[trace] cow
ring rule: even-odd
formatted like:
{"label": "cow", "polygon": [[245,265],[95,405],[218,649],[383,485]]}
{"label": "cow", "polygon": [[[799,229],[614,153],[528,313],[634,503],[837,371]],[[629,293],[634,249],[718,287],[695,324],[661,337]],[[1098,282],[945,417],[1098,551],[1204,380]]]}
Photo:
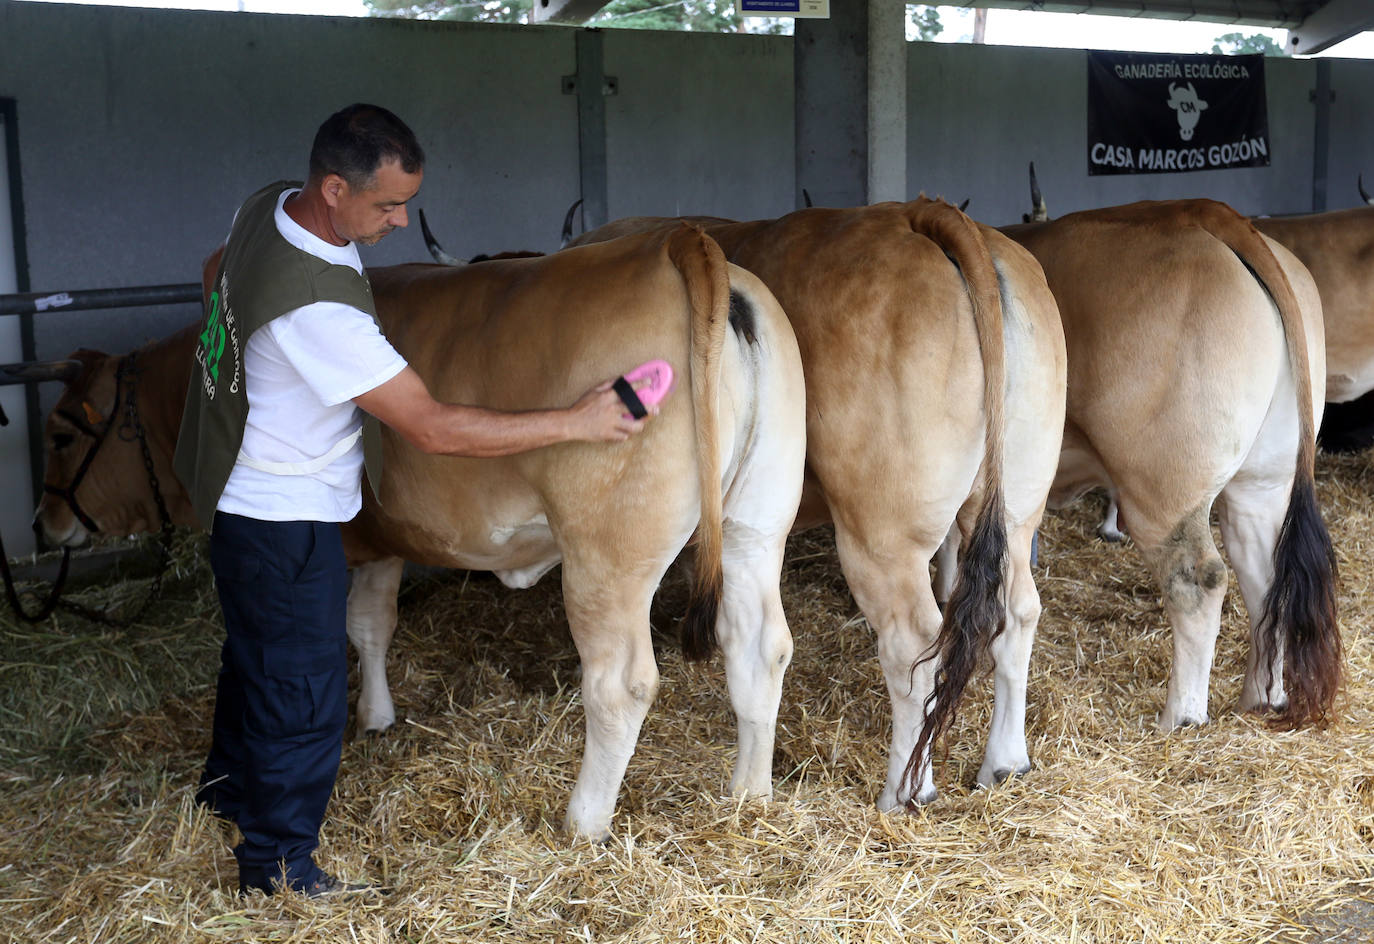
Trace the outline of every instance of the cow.
{"label": "cow", "polygon": [[[384,473],[379,495],[365,487],[363,511],[341,531],[353,574],[347,609],[348,635],[361,659],[358,730],[382,730],[395,720],[385,676],[385,653],[395,627],[402,562],[494,571],[508,586],[527,587],[561,562],[565,612],[581,661],[586,737],[582,766],[569,801],[565,823],[576,836],[608,837],[618,791],[659,680],[650,638],[650,600],[666,569],[695,534],[694,576],[683,642],[693,652],[721,646],[740,739],[731,792],[764,797],[771,795],[771,759],[782,680],[793,649],[778,590],[784,545],[800,499],[805,449],[804,386],[796,340],[777,302],[757,278],[726,262],[718,246],[696,228],[685,227],[544,257],[494,261],[458,268],[416,263],[368,271],[382,329],[438,399],[519,411],[569,403],[598,378],[655,357],[672,364],[679,388],[639,436],[615,445],[566,443],[506,458],[467,459],[423,454],[384,429]],[[159,480],[176,521],[189,524],[186,495],[169,466],[192,360],[193,331],[187,330],[137,351],[137,373],[118,368],[123,359],[84,354],[85,374],[68,386],[47,421],[47,482],[60,492],[90,454],[86,477],[70,491],[98,530],[121,533],[151,526],[146,501],[129,483],[143,479],[137,447],[109,434],[114,405],[131,399],[115,380],[135,385]],[[44,494],[36,522],[54,543],[80,545],[91,531],[58,494]]]}
{"label": "cow", "polygon": [[[1021,702],[1040,602],[1030,567],[1031,547],[1054,473],[1063,427],[1065,356],[1056,308],[1036,261],[1016,244],[944,202],[921,200],[844,209],[805,208],[772,221],[733,222],[711,217],[689,217],[719,242],[729,258],[761,278],[782,304],[798,337],[807,385],[807,465],[797,530],[833,521],[840,564],[854,597],[877,636],[878,652],[893,710],[888,772],[876,805],[884,811],[933,800],[937,794],[929,762],[930,745],[952,720],[951,710],[982,653],[992,650],[997,704],[977,782],[987,786],[1030,768]],[[931,560],[952,526],[962,531],[967,548],[956,585],[938,596],[928,573]],[[674,219],[639,217],[612,222],[571,242],[574,246],[629,233],[682,225]]]}
{"label": "cow", "polygon": [[1374,390],[1374,207],[1362,206],[1349,209],[1296,216],[1259,217],[1253,220],[1256,229],[1292,252],[1310,272],[1320,294],[1324,320],[1327,360],[1325,401],[1347,402]]}
{"label": "cow", "polygon": [[1091,487],[1106,486],[1161,589],[1173,636],[1174,661],[1159,727],[1164,731],[1208,721],[1208,683],[1227,580],[1226,569],[1210,535],[1213,504],[1250,619],[1250,648],[1239,708],[1277,713],[1275,723],[1294,725],[1326,722],[1341,680],[1342,648],[1335,609],[1335,554],[1316,504],[1314,481],[1315,438],[1326,374],[1321,303],[1312,277],[1295,256],[1224,204],[1205,199],[1114,206],[1002,229],[1039,259],[1061,311],[1069,359],[1066,430],[1050,507],[1061,506]]}
{"label": "cow", "polygon": [[[1291,251],[1311,273],[1321,298],[1327,366],[1326,383],[1323,395],[1326,402],[1318,437],[1322,449],[1340,452],[1362,451],[1374,443],[1374,396],[1367,396],[1374,391],[1374,208],[1367,206],[1314,214],[1251,218],[1256,228]],[[1023,216],[1023,221],[1050,219],[1031,163],[1030,180],[1033,214]],[[1111,503],[1099,532],[1107,540],[1120,540],[1124,536],[1116,526],[1116,505]],[[1362,178],[1356,184],[1365,203],[1374,203],[1363,187]]]}

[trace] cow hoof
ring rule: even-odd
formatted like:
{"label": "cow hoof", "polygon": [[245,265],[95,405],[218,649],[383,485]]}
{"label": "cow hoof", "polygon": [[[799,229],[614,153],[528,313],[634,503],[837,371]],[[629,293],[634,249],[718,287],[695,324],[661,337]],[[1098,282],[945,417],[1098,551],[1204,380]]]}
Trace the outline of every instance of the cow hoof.
{"label": "cow hoof", "polygon": [[1210,720],[1206,715],[1200,718],[1188,717],[1182,717],[1167,725],[1160,724],[1161,732],[1166,733],[1181,731],[1189,728],[1205,726]]}
{"label": "cow hoof", "polygon": [[990,767],[985,766],[980,770],[973,788],[980,790],[995,787],[1014,777],[1018,777],[1030,772],[1033,765],[1027,760],[1014,766]]}
{"label": "cow hoof", "polygon": [[612,833],[608,828],[606,831],[592,834],[579,829],[571,828],[570,831],[575,842],[585,842],[593,846],[604,847],[608,847],[612,842],[614,837]]}
{"label": "cow hoof", "polygon": [[903,804],[903,808],[910,813],[915,813],[920,811],[921,807],[931,804],[939,797],[939,793],[936,788],[932,787],[927,791],[925,791],[912,798],[907,799]]}
{"label": "cow hoof", "polygon": [[1028,761],[1025,765],[1014,768],[999,768],[994,771],[992,776],[994,784],[1001,784],[1010,778],[1015,777],[1022,776],[1030,772],[1033,767]]}

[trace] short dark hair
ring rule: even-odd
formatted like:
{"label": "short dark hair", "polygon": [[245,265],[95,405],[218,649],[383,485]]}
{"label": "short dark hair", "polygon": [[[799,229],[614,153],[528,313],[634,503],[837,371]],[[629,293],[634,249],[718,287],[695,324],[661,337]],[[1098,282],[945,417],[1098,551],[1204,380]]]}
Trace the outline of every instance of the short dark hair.
{"label": "short dark hair", "polygon": [[318,129],[310,153],[309,173],[312,180],[321,180],[328,174],[338,174],[354,189],[367,189],[373,182],[377,171],[387,159],[396,159],[405,173],[417,173],[423,168],[424,154],[413,132],[392,112],[379,106],[357,102],[340,110],[329,117]]}

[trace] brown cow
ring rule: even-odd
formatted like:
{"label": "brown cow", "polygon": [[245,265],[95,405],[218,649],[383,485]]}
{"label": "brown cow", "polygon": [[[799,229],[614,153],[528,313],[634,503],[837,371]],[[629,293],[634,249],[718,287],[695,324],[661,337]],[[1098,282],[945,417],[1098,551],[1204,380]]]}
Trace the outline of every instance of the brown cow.
{"label": "brown cow", "polygon": [[[974,223],[949,204],[923,199],[849,209],[805,209],[771,221],[737,223],[696,216],[733,261],[759,276],[779,298],[798,336],[807,382],[807,473],[798,529],[833,520],[841,566],[855,598],[878,637],[878,651],[892,703],[893,725],[887,778],[877,803],[882,810],[934,799],[935,789],[928,763],[928,745],[946,723],[979,654],[994,636],[997,705],[978,781],[986,786],[1030,767],[1023,724],[1026,671],[1040,605],[1030,568],[1031,544],[1053,476],[1062,434],[1065,358],[1058,316],[1039,267],[1030,255],[994,230]],[[957,586],[942,618],[928,573],[929,564],[955,520],[969,544]],[[678,223],[660,218],[624,219],[582,236],[575,244]],[[940,692],[926,721],[931,692]]]}
{"label": "brown cow", "polygon": [[1313,467],[1315,436],[1325,379],[1321,305],[1311,276],[1295,257],[1223,203],[1196,200],[1142,203],[1075,213],[1052,221],[1004,227],[1040,260],[1060,308],[1069,356],[1067,425],[1052,506],[1063,504],[1092,486],[1105,485],[1118,500],[1129,530],[1160,584],[1174,635],[1174,663],[1160,728],[1208,721],[1208,683],[1227,580],[1210,532],[1210,513],[1217,498],[1223,539],[1250,616],[1252,639],[1240,708],[1280,710],[1287,723],[1322,722],[1331,708],[1341,675],[1341,646],[1335,610],[1333,550],[1315,502]]}
{"label": "brown cow", "polygon": [[1325,401],[1346,402],[1374,390],[1374,207],[1367,206],[1344,210],[1289,217],[1254,218],[1253,223],[1260,232],[1282,244],[1300,260],[1310,272],[1320,294],[1324,323],[1327,363]]}
{"label": "brown cow", "polygon": [[[698,650],[720,640],[740,733],[732,791],[763,796],[771,794],[771,755],[782,677],[793,651],[778,588],[784,542],[798,507],[804,457],[804,387],[795,339],[777,302],[755,277],[726,263],[718,246],[698,230],[686,227],[541,258],[489,262],[459,269],[430,265],[398,266],[369,272],[383,330],[439,399],[518,411],[567,404],[595,381],[654,357],[671,362],[680,387],[640,436],[616,445],[566,443],[511,457],[472,459],[424,455],[387,430],[381,496],[364,489],[364,510],[342,530],[354,577],[348,608],[349,637],[362,656],[359,730],[384,728],[394,720],[383,660],[394,628],[402,559],[440,566],[493,570],[510,585],[527,586],[560,562],[568,622],[582,662],[587,729],[584,758],[566,818],[573,832],[597,838],[607,836],[620,784],[658,683],[648,624],[651,598],[669,564],[696,532],[695,581],[685,635]],[[69,387],[48,420],[48,483],[63,487],[92,449],[89,473],[73,490],[85,514],[105,532],[152,526],[136,482],[144,481],[137,446],[109,434],[118,359],[87,357],[86,375]],[[186,331],[138,352],[137,399],[169,504],[187,524],[186,498],[168,465],[188,378],[193,336]],[[46,494],[36,516],[50,540],[79,545],[89,535],[64,501]]]}

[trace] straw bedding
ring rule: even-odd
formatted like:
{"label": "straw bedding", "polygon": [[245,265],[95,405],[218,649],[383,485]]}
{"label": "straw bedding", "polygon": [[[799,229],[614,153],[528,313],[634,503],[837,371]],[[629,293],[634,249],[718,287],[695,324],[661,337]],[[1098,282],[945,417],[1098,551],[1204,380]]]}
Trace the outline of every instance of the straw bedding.
{"label": "straw bedding", "polygon": [[[400,724],[382,738],[348,740],[319,855],[328,870],[389,885],[386,897],[348,902],[237,896],[232,829],[204,815],[190,802],[208,736],[220,630],[201,537],[183,536],[164,596],[136,627],[112,630],[66,614],[34,629],[0,613],[0,939],[29,942],[335,941],[342,942],[690,941],[1229,942],[1374,939],[1363,902],[1374,882],[1374,677],[1370,641],[1374,456],[1320,457],[1320,498],[1340,554],[1348,680],[1333,727],[1285,733],[1233,712],[1246,659],[1244,610],[1233,582],[1213,672],[1210,725],[1160,736],[1152,723],[1162,704],[1172,648],[1157,592],[1133,548],[1106,545],[1093,536],[1100,500],[1046,518],[1037,575],[1045,607],[1032,665],[1027,728],[1035,770],[990,791],[971,790],[990,716],[990,680],[974,685],[935,770],[942,797],[916,814],[882,815],[871,804],[883,778],[889,709],[871,632],[847,592],[827,529],[792,538],[783,595],[798,647],[784,687],[771,803],[725,797],[735,733],[720,664],[684,665],[674,641],[686,585],[671,571],[652,615],[663,681],[626,776],[610,845],[574,844],[558,830],[583,745],[576,663],[554,575],[532,591],[509,591],[485,574],[429,573],[408,577],[390,665]],[[134,605],[143,587],[137,580],[85,592],[85,603]]]}

